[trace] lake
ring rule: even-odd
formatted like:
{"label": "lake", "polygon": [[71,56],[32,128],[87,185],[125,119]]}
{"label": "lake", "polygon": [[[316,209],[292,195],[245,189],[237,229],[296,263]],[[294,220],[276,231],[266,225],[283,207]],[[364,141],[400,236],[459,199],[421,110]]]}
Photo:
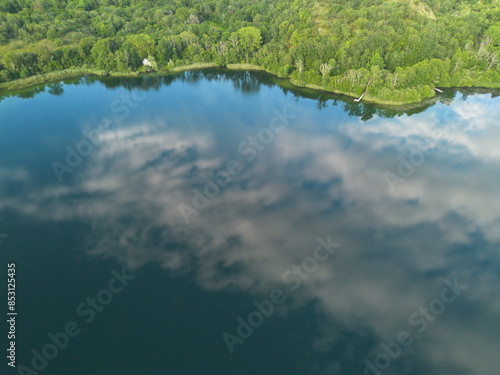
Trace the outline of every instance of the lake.
{"label": "lake", "polygon": [[[500,125],[500,97],[488,93],[450,90],[419,107],[399,109],[379,107],[336,96],[291,88],[287,83],[259,73],[206,70],[167,76],[143,76],[135,79],[85,78],[46,85],[0,100],[0,254],[4,314],[7,310],[8,265],[15,269],[15,319],[4,315],[1,343],[4,354],[15,341],[15,359],[3,357],[1,373],[72,375],[204,374],[467,375],[500,375]],[[13,325],[16,340],[6,338]]]}

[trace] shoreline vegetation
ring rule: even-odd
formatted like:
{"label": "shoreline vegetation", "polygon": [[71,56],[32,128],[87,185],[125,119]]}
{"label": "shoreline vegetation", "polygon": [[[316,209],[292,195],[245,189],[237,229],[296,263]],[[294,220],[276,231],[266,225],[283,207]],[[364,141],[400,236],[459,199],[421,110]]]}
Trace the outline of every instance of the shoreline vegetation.
{"label": "shoreline vegetation", "polygon": [[[278,78],[288,80],[292,87],[309,89],[318,92],[323,92],[336,95],[340,95],[355,99],[360,96],[358,93],[331,89],[327,87],[315,84],[304,83],[297,80],[290,76],[280,77],[276,73],[256,64],[244,63],[237,63],[222,65],[213,62],[211,63],[196,63],[170,68],[162,68],[152,71],[120,72],[109,71],[89,68],[75,68],[52,72],[6,82],[0,84],[0,94],[10,94],[39,85],[48,84],[62,81],[67,79],[80,78],[85,76],[110,77],[124,78],[131,77],[137,77],[143,74],[172,74],[195,70],[200,70],[214,68],[226,69],[236,71],[257,71],[266,73]],[[433,98],[437,94],[433,89],[433,95],[421,100],[418,102],[399,102],[387,100],[382,100],[367,93],[365,93],[361,102],[398,107],[410,105],[426,105],[429,99]],[[500,88],[500,84],[491,87],[477,86],[469,86],[466,88],[475,89],[490,89],[492,90]],[[447,87],[441,86],[441,88],[454,89],[462,88],[464,86]],[[282,81],[277,83],[282,85]]]}

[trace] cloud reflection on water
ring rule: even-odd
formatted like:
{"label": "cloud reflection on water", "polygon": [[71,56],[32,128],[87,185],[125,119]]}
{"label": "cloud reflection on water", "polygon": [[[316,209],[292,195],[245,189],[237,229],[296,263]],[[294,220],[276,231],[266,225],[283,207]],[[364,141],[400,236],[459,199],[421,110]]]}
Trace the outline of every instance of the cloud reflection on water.
{"label": "cloud reflection on water", "polygon": [[[264,295],[281,283],[282,272],[311,253],[315,237],[329,234],[343,245],[333,258],[321,266],[294,296],[293,307],[315,301],[324,329],[314,347],[326,351],[343,338],[331,326],[339,324],[362,336],[369,332],[380,341],[393,341],[397,332],[408,327],[408,315],[440,293],[443,278],[456,276],[470,284],[468,292],[454,305],[414,344],[405,360],[409,369],[423,363],[431,374],[462,373],[483,375],[498,372],[500,339],[498,320],[500,313],[499,253],[500,235],[499,168],[500,150],[496,143],[500,130],[495,120],[500,118],[499,100],[472,95],[465,101],[456,100],[449,106],[439,104],[420,114],[389,119],[378,117],[362,122],[355,118],[337,123],[320,115],[329,128],[312,129],[311,121],[319,115],[301,99],[294,104],[294,112],[300,114],[253,163],[247,163],[236,152],[238,144],[222,139],[223,134],[206,126],[201,133],[187,133],[165,125],[161,118],[126,125],[105,133],[100,147],[95,150],[70,184],[35,187],[26,170],[0,170],[0,181],[26,179],[25,193],[19,198],[0,199],[0,209],[8,209],[43,220],[58,221],[76,220],[91,224],[92,230],[86,242],[86,251],[93,256],[118,259],[133,270],[154,262],[176,274],[192,271],[200,286],[208,290],[229,289]],[[237,157],[244,166],[242,173],[187,226],[178,210],[178,203],[191,203],[193,188],[202,186],[210,180],[210,172],[222,170],[226,162]],[[420,138],[436,140],[436,151],[394,192],[388,189],[383,172],[397,168],[397,156],[408,152]],[[226,145],[215,152],[208,139]],[[379,349],[376,345],[366,355],[376,354]]]}

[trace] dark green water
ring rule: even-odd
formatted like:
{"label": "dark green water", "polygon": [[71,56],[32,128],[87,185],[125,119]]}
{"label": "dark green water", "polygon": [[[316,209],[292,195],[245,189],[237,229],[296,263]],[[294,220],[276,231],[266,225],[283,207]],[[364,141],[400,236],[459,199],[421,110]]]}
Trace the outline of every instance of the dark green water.
{"label": "dark green water", "polygon": [[[500,375],[500,125],[500,98],[487,94],[446,93],[424,107],[397,111],[318,94],[281,88],[266,75],[208,71],[165,77],[144,77],[137,79],[83,79],[44,87],[0,100],[0,234],[0,253],[2,330],[0,340],[2,374],[107,375],[178,374],[291,374]],[[7,365],[7,263],[16,264],[16,369]],[[57,349],[49,334],[59,337]]]}

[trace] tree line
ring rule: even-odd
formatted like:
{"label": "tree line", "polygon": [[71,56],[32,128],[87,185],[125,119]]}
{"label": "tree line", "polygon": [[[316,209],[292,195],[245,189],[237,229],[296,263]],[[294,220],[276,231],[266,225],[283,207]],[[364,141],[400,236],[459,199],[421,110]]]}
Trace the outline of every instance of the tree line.
{"label": "tree line", "polygon": [[434,95],[434,87],[466,86],[500,87],[500,7],[495,1],[417,0],[336,0],[332,1],[290,0],[261,0],[249,1],[227,0],[158,0],[0,0],[0,83],[50,72],[79,67],[126,73],[144,69],[141,62],[146,57],[155,69],[166,69],[198,63],[215,63],[221,66],[237,63],[253,64],[282,77],[290,77],[294,84],[356,95],[366,92],[367,97],[381,101],[399,103],[417,102]]}

